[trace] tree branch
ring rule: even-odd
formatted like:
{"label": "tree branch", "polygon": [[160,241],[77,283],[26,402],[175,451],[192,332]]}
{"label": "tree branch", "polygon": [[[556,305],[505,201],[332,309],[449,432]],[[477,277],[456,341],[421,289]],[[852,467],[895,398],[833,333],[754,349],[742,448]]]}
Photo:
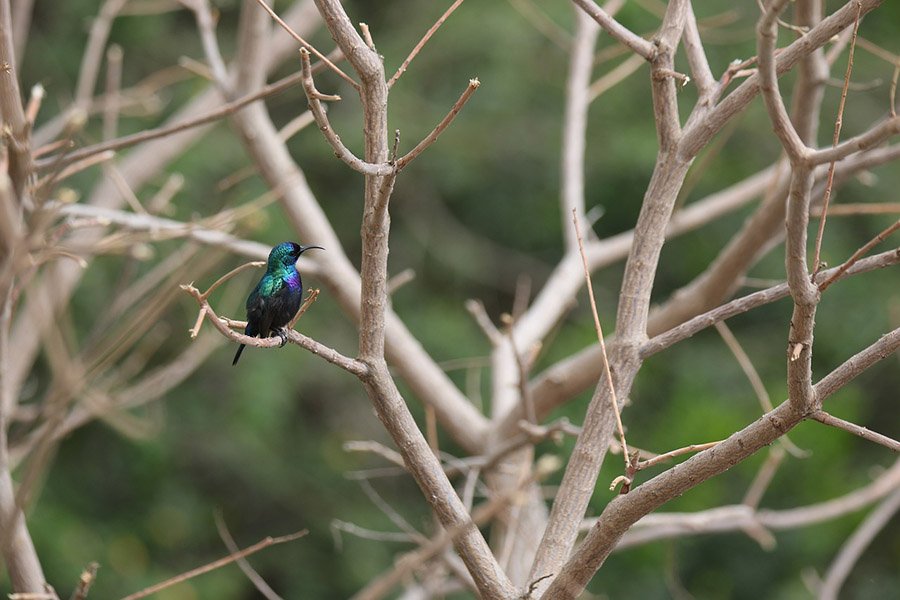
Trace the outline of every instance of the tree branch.
{"label": "tree branch", "polygon": [[[619,495],[608,504],[580,546],[570,558],[543,597],[548,600],[575,599],[624,534],[637,520],[679,495],[731,467],[780,437],[805,418],[794,402],[786,401],[754,422],[717,445],[696,455],[639,486],[626,495]],[[849,359],[815,385],[814,394],[823,400],[848,383],[860,373],[900,348],[900,328],[897,328]]]}
{"label": "tree branch", "polygon": [[820,410],[812,414],[811,418],[823,424],[842,429],[869,441],[879,444],[888,448],[895,452],[900,452],[900,442],[856,424],[836,417],[824,411]]}
{"label": "tree branch", "polygon": [[588,14],[612,37],[648,61],[652,61],[656,54],[656,49],[652,43],[629,30],[613,18],[603,9],[591,0],[573,0],[575,4]]}
{"label": "tree branch", "polygon": [[[200,307],[200,315],[208,315],[210,321],[216,329],[226,337],[232,340],[248,346],[263,348],[272,348],[281,346],[281,341],[279,337],[258,338],[233,331],[225,321],[218,316],[198,289],[191,285],[180,285],[181,289],[196,299]],[[368,377],[369,369],[363,362],[344,356],[335,350],[308,337],[290,328],[286,333],[288,341],[297,345],[356,376],[361,379]],[[230,321],[232,326],[241,327],[246,323]]]}

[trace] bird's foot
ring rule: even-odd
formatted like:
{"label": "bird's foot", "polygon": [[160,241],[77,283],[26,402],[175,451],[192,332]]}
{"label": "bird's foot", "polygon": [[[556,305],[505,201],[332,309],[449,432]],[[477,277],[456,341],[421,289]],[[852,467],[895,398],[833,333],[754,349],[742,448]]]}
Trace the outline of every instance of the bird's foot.
{"label": "bird's foot", "polygon": [[279,347],[280,348],[284,347],[287,342],[287,334],[284,328],[282,328],[277,330],[277,334],[281,340]]}

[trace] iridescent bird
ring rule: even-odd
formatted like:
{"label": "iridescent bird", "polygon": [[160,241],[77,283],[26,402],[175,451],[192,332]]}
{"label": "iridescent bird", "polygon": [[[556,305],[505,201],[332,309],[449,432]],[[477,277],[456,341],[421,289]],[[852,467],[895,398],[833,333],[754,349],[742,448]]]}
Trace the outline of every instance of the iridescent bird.
{"label": "iridescent bird", "polygon": [[[292,242],[284,242],[275,246],[269,254],[266,271],[246,301],[247,323],[244,333],[249,336],[270,337],[275,334],[281,338],[281,347],[287,342],[287,335],[284,328],[297,313],[302,302],[303,290],[301,277],[295,264],[302,253],[313,248],[324,249],[314,245],[305,246]],[[236,365],[246,345],[241,344],[237,351],[232,364]]]}

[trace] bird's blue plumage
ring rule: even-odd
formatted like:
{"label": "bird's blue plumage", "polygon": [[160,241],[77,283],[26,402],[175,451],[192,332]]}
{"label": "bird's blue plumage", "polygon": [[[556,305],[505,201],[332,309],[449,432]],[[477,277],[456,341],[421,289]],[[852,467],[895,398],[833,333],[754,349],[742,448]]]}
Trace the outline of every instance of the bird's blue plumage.
{"label": "bird's blue plumage", "polygon": [[[302,246],[293,242],[283,242],[272,249],[267,260],[267,270],[249,296],[246,303],[247,323],[244,333],[249,336],[269,337],[277,333],[283,341],[287,338],[282,330],[296,314],[302,302],[303,289],[301,277],[295,266],[296,261],[303,252],[311,248],[321,248],[317,246]],[[237,364],[245,345],[241,344],[237,351],[232,364]]]}

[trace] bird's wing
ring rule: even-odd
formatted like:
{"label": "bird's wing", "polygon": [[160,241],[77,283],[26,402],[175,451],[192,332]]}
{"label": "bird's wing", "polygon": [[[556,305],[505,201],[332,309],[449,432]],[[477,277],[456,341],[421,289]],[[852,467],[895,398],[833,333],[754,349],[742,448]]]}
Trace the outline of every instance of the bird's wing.
{"label": "bird's wing", "polygon": [[272,319],[271,310],[272,297],[279,292],[283,285],[281,281],[266,274],[260,280],[249,296],[246,303],[247,317],[247,335],[259,335],[263,337],[268,337],[270,331]]}

